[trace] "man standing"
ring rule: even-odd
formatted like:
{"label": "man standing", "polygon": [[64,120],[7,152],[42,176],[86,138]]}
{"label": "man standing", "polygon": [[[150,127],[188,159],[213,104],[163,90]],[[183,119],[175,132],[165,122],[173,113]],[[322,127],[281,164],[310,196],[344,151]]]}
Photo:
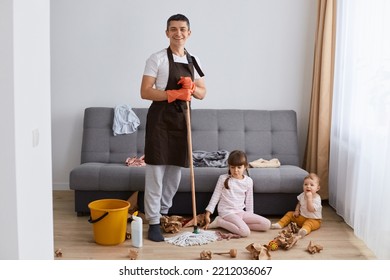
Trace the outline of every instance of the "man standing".
{"label": "man standing", "polygon": [[206,89],[202,71],[199,65],[199,59],[195,56],[189,54],[185,48],[185,44],[191,33],[189,20],[185,15],[177,14],[170,17],[167,21],[166,35],[170,42],[169,47],[151,55],[147,60],[141,85],[141,98],[153,101],[147,115],[145,142],[145,159],[146,165],[144,202],[145,206],[145,214],[149,224],[148,238],[156,242],[164,240],[160,226],[160,215],[167,215],[172,204],[172,200],[177,191],[181,177],[181,167],[188,167],[189,163],[188,152],[186,116],[188,109],[186,103],[193,97],[201,100],[205,97]]}

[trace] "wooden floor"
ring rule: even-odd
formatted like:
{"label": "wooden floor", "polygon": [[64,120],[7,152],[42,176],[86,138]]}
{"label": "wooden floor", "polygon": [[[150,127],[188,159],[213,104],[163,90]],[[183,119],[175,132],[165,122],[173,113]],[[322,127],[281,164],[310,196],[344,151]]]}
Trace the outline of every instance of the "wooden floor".
{"label": "wooden floor", "polygon": [[[121,244],[113,246],[105,246],[99,245],[94,242],[93,226],[88,221],[88,217],[78,217],[74,211],[74,197],[73,191],[53,191],[54,220],[54,249],[61,249],[62,256],[54,259],[81,260],[124,260],[129,259],[128,255],[129,249],[136,249],[138,253],[138,260],[196,260],[200,258],[200,253],[204,250],[209,250],[214,253],[219,252],[227,252],[231,249],[237,249],[238,253],[237,258],[232,259],[224,255],[211,255],[214,260],[233,260],[237,259],[250,260],[252,255],[245,249],[248,244],[255,243],[266,244],[278,235],[278,230],[270,230],[266,232],[252,232],[250,237],[244,238],[217,241],[201,246],[180,247],[164,242],[152,242],[146,239],[147,225],[144,225],[144,239],[142,248],[133,248],[129,239]],[[290,250],[282,250],[270,251],[271,259],[278,260],[365,260],[376,259],[375,255],[369,250],[363,242],[354,235],[352,230],[335,212],[330,206],[324,204],[322,227],[301,240]],[[311,254],[305,250],[310,241],[325,247],[320,253]],[[279,217],[269,217],[273,222]],[[166,234],[166,238],[174,235]],[[192,227],[187,230],[192,231]]]}

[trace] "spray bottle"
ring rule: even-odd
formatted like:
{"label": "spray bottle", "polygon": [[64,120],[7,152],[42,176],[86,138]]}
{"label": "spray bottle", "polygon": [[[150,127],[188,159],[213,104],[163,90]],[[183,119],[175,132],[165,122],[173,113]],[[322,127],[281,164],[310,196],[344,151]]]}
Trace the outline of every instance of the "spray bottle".
{"label": "spray bottle", "polygon": [[132,218],[133,221],[131,223],[131,233],[132,245],[135,247],[139,248],[143,246],[143,223],[141,218],[136,215],[138,215],[138,211],[137,211],[133,213]]}

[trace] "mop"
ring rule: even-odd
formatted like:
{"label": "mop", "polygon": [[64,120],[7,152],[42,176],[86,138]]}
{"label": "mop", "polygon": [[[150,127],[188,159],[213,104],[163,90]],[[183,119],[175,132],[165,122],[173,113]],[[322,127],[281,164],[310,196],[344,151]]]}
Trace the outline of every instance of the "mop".
{"label": "mop", "polygon": [[189,101],[186,102],[187,108],[186,120],[187,128],[188,156],[189,156],[190,166],[191,189],[192,201],[192,207],[194,228],[193,232],[188,232],[168,238],[165,238],[165,242],[175,245],[184,247],[188,246],[199,245],[203,245],[218,240],[218,236],[215,232],[202,230],[198,228],[196,208],[195,188],[194,169],[193,165],[192,144],[191,126],[190,115],[190,110]]}

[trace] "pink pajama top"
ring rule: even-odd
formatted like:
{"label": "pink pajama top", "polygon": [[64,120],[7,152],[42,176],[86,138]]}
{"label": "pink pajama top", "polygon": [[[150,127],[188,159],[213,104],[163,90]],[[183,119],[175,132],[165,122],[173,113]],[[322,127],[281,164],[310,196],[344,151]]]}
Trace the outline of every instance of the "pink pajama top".
{"label": "pink pajama top", "polygon": [[214,210],[218,203],[218,215],[222,217],[222,218],[230,214],[240,213],[244,211],[248,212],[253,213],[253,179],[245,175],[243,179],[236,179],[232,177],[228,180],[229,189],[225,188],[224,184],[225,180],[231,175],[225,174],[220,175],[212,196],[206,210],[213,214]]}

